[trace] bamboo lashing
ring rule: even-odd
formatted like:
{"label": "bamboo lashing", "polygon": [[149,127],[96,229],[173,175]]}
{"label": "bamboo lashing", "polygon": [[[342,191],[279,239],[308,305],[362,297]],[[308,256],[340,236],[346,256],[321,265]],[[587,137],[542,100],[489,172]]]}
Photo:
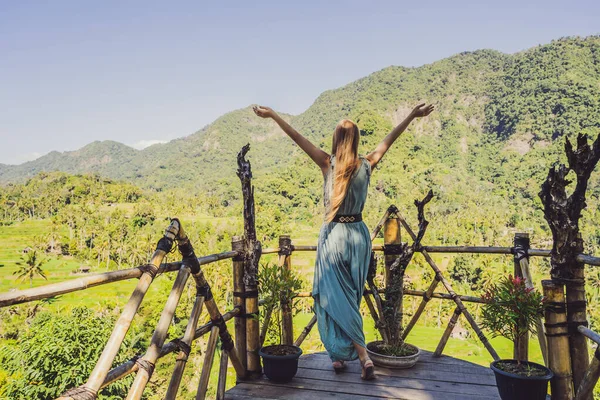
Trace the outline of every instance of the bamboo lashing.
{"label": "bamboo lashing", "polygon": [[546,298],[545,317],[545,322],[548,350],[548,367],[553,371],[554,375],[551,381],[551,390],[553,400],[569,400],[573,399],[573,388],[571,366],[571,359],[569,349],[568,333],[564,289],[562,285],[555,283],[551,280],[543,280],[542,284],[544,297]]}
{"label": "bamboo lashing", "polygon": [[219,326],[214,326],[211,330],[204,357],[204,361],[203,364],[196,397],[196,400],[203,400],[205,399],[213,363],[216,346],[219,335]]}
{"label": "bamboo lashing", "polygon": [[[98,361],[87,382],[80,388],[96,396],[108,373],[136,313],[165,256],[171,249],[174,240],[178,233],[179,225],[177,220],[172,220],[163,237],[159,241],[150,262],[147,266],[129,300],[125,306]],[[67,400],[71,399],[68,391],[58,399]]]}
{"label": "bamboo lashing", "polygon": [[[439,278],[440,281],[452,297],[458,308],[459,308],[482,343],[495,360],[499,360],[500,358],[483,333],[476,322],[466,308],[459,297],[453,290],[451,285],[443,276],[440,270],[433,260],[425,250],[422,250],[422,255],[434,271]],[[401,214],[398,211],[397,215],[400,221],[412,238],[416,241],[416,236]]]}

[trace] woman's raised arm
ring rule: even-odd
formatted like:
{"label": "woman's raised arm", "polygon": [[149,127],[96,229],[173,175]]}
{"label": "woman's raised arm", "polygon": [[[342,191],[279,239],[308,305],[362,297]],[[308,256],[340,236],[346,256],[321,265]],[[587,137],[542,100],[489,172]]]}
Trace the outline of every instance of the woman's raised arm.
{"label": "woman's raised arm", "polygon": [[299,133],[278,115],[275,111],[268,107],[262,106],[254,106],[253,110],[257,116],[264,118],[272,118],[288,136],[317,164],[321,169],[324,174],[329,167],[329,154],[328,154],[314,145],[306,138]]}
{"label": "woman's raised arm", "polygon": [[434,106],[423,103],[415,107],[408,116],[382,140],[375,150],[366,156],[371,165],[371,169],[375,167],[402,132],[405,130],[413,119],[427,116],[434,110]]}

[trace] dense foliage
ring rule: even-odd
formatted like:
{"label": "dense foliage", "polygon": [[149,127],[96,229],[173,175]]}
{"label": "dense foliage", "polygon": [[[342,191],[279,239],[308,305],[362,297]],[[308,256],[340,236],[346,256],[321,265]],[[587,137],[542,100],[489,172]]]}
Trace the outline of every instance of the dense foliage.
{"label": "dense foliage", "polygon": [[499,335],[507,338],[513,341],[517,340],[521,335],[525,335],[529,333],[535,333],[536,329],[536,321],[541,316],[543,308],[542,299],[542,295],[533,288],[527,288],[523,278],[509,276],[500,279],[498,283],[494,284],[483,294],[482,298],[487,301],[482,310],[483,327],[489,329],[493,335]]}

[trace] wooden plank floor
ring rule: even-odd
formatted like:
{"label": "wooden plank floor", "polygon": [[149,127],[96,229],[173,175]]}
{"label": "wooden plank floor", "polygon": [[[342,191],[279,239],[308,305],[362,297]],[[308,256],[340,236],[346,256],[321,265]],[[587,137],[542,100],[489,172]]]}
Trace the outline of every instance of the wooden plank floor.
{"label": "wooden plank floor", "polygon": [[264,377],[255,381],[241,382],[227,392],[226,399],[237,400],[262,399],[289,399],[306,400],[329,399],[393,399],[416,400],[499,400],[493,372],[488,368],[465,361],[446,356],[434,359],[431,352],[423,351],[416,366],[411,369],[397,370],[377,368],[377,380],[365,382],[360,379],[360,365],[358,361],[351,362],[343,374],[335,374],[326,353],[315,353],[300,357],[298,373],[292,381],[286,384],[277,384],[269,381]]}

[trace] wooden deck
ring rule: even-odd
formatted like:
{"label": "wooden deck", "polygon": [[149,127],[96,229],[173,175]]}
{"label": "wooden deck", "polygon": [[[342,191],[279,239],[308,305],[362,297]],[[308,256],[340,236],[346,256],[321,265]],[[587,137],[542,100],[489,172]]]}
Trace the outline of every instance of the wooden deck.
{"label": "wooden deck", "polygon": [[266,399],[288,399],[307,400],[330,399],[370,399],[443,400],[499,400],[493,372],[488,368],[465,361],[446,356],[434,359],[431,352],[422,351],[421,357],[414,368],[405,370],[396,370],[377,368],[377,380],[366,382],[360,379],[360,365],[358,361],[351,362],[344,373],[336,375],[332,369],[330,361],[326,353],[315,353],[300,357],[298,373],[290,383],[284,384],[272,383],[264,377],[255,381],[241,382],[228,391],[225,398],[233,400]]}

